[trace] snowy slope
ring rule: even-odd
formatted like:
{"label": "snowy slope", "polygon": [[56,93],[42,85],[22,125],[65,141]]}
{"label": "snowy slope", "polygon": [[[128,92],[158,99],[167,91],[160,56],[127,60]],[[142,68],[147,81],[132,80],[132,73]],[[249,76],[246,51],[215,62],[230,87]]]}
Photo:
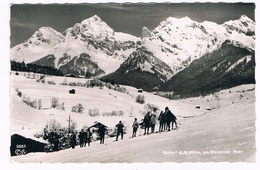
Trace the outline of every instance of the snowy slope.
{"label": "snowy slope", "polygon": [[[135,88],[127,87],[129,93],[122,93],[107,89],[75,87],[76,95],[69,94],[68,91],[72,87],[57,85],[64,81],[64,77],[47,77],[46,81],[55,81],[56,85],[44,84],[37,83],[34,79],[27,79],[21,72],[19,76],[11,75],[11,86],[10,90],[11,100],[11,133],[18,133],[23,134],[29,137],[42,130],[48,120],[55,119],[65,126],[67,125],[68,114],[70,114],[72,119],[77,122],[79,130],[84,125],[90,126],[94,121],[98,121],[102,122],[112,128],[119,120],[123,121],[128,130],[123,141],[116,142],[112,142],[114,139],[107,138],[105,141],[106,145],[101,145],[97,142],[92,142],[91,147],[83,148],[69,149],[52,153],[32,153],[22,156],[11,157],[12,162],[30,163],[28,162],[44,163],[71,162],[75,163],[92,162],[108,163],[113,162],[209,162],[251,162],[255,161],[255,91],[254,92],[255,85],[244,85],[219,92],[218,95],[220,100],[216,100],[214,96],[210,96],[171,101],[160,97],[150,93],[143,92],[146,103],[151,103],[156,105],[163,110],[167,105],[177,116],[180,129],[176,131],[167,132],[145,136],[140,136],[143,132],[139,129],[137,138],[129,139],[131,132],[131,125],[134,117],[137,117],[139,121],[142,117],[141,113],[144,109],[144,105],[139,104],[135,102],[135,97],[139,94]],[[32,99],[42,99],[42,107],[46,108],[50,106],[51,97],[58,97],[60,102],[65,102],[65,111],[55,109],[37,110],[25,105],[16,94],[15,90],[17,87],[26,96]],[[91,117],[86,114],[87,109],[99,107],[100,112],[122,109],[125,113],[123,117]],[[70,107],[81,102],[85,109],[84,114],[78,114],[70,112]],[[84,82],[84,79],[67,78],[67,82]],[[195,108],[196,105],[201,105],[200,109]],[[205,108],[214,108],[210,111]]]}
{"label": "snowy slope", "polygon": [[[26,78],[22,73],[18,76],[12,75],[11,80],[11,95],[13,101],[11,107],[16,119],[18,115],[19,121],[20,121],[24,114],[29,114],[23,118],[28,121],[27,123],[31,124],[39,123],[39,129],[43,128],[42,124],[46,124],[46,121],[40,121],[54,118],[60,120],[62,125],[67,126],[66,120],[71,113],[72,118],[78,121],[78,128],[81,129],[86,124],[93,124],[94,121],[101,119],[108,125],[112,126],[122,118],[120,117],[112,117],[115,121],[111,122],[111,117],[107,118],[102,116],[96,118],[88,116],[88,110],[91,109],[98,108],[101,115],[105,112],[117,111],[122,110],[125,116],[123,118],[132,122],[132,117],[129,118],[129,115],[137,116],[140,120],[142,118],[141,114],[144,110],[144,106],[135,102],[136,95],[139,95],[136,88],[125,86],[130,94],[118,92],[107,88],[102,89],[98,88],[75,87],[58,85],[65,81],[68,83],[73,82],[78,82],[85,83],[86,79],[71,78],[50,76],[51,77],[46,77],[46,82],[50,81],[54,81],[56,85],[36,83],[35,79]],[[171,102],[167,99],[145,92],[141,94],[144,95],[146,103],[153,103],[161,109],[163,110],[166,104],[173,108],[180,103],[176,102]],[[33,100],[37,99],[42,99],[42,110],[36,110],[26,106],[16,94],[15,89],[19,89],[25,97],[29,97]],[[65,111],[54,109],[50,109],[50,104],[52,97],[57,97],[61,103],[65,102]],[[71,110],[72,106],[79,104],[80,102],[85,108],[83,114],[72,113]],[[33,112],[40,113],[46,118],[33,121],[27,118],[31,115],[35,113]],[[74,95],[69,94],[68,91],[72,88],[76,90],[76,94]],[[192,114],[187,110],[179,114],[186,116]],[[201,114],[200,111],[194,110],[194,114]],[[21,127],[14,126],[14,128],[21,129]],[[25,124],[25,129],[31,128],[29,126],[26,128]],[[19,113],[23,110],[24,110],[24,113]],[[27,72],[23,74],[27,76]]]}

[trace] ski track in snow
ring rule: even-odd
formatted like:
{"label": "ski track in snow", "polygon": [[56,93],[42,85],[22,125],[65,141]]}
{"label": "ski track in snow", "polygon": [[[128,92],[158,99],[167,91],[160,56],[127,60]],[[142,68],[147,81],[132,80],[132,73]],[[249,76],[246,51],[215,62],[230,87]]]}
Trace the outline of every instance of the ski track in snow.
{"label": "ski track in snow", "polygon": [[[177,100],[170,100],[145,92],[145,102],[157,105],[162,111],[166,105],[177,115],[179,126],[178,130],[147,135],[142,135],[144,130],[138,129],[136,138],[129,138],[131,134],[131,126],[135,116],[140,120],[143,116],[138,112],[144,110],[144,106],[135,102],[135,96],[139,94],[135,88],[127,87],[129,91],[134,97],[133,99],[130,95],[106,89],[74,87],[56,85],[40,84],[33,79],[26,79],[21,72],[20,76],[11,75],[11,87],[10,91],[11,97],[11,127],[10,129],[11,133],[18,133],[31,137],[36,133],[42,130],[48,120],[54,118],[64,126],[68,124],[67,120],[69,112],[77,124],[79,129],[86,125],[91,125],[96,120],[102,122],[110,127],[114,127],[119,120],[123,121],[127,127],[127,134],[124,135],[124,139],[114,142],[115,138],[105,138],[105,145],[100,145],[98,141],[92,142],[90,147],[80,148],[77,145],[75,149],[68,149],[50,153],[30,153],[26,155],[10,157],[11,162],[28,163],[95,163],[110,163],[114,162],[118,163],[155,162],[254,162],[256,149],[255,142],[255,121],[256,117],[255,112],[255,92],[253,89],[256,85],[244,85],[219,92],[219,102],[215,101],[212,95],[204,97],[200,97]],[[51,97],[57,95],[60,101],[65,101],[66,112],[55,109],[39,110],[33,109],[25,105],[15,93],[16,88],[31,98],[44,98],[42,105],[47,107],[50,101]],[[100,114],[104,111],[111,111],[119,108],[126,114],[122,117],[94,117],[86,116],[86,112],[94,105],[100,108]],[[70,107],[81,102],[85,109],[85,114],[78,114],[70,112]],[[56,77],[52,76],[47,78],[56,82],[62,82],[65,77]],[[76,90],[76,95],[66,94],[72,87]],[[87,81],[84,79],[65,78],[69,81]],[[218,105],[221,107],[207,111],[206,107],[215,107]],[[190,118],[183,118],[183,116],[195,116]],[[195,108],[196,105],[201,105],[200,109]],[[128,117],[132,111],[134,117]],[[158,123],[155,130],[158,131]],[[236,154],[234,151],[241,152]]]}

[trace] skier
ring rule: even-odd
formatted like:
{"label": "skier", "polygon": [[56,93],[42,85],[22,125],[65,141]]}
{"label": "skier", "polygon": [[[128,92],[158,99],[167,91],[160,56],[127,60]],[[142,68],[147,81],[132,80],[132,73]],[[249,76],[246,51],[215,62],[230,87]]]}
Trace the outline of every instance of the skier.
{"label": "skier", "polygon": [[137,120],[137,118],[135,118],[132,126],[133,128],[133,132],[132,137],[136,137],[136,133],[139,126],[139,124]]}
{"label": "skier", "polygon": [[145,130],[144,135],[146,134],[149,134],[149,130],[151,118],[150,113],[149,111],[145,116],[143,120],[144,127],[144,129],[145,127],[144,132]]}
{"label": "skier", "polygon": [[163,131],[167,130],[167,115],[165,111],[163,114]]}
{"label": "skier", "polygon": [[170,131],[170,125],[173,119],[173,115],[171,111],[170,111],[168,107],[165,108],[165,112],[167,119],[166,118],[167,126],[167,130]]}
{"label": "skier", "polygon": [[92,132],[91,134],[89,127],[87,130],[88,131],[84,133],[86,133],[86,140],[84,144],[84,148],[86,145],[87,142],[89,147],[90,145],[92,136]]}
{"label": "skier", "polygon": [[76,135],[74,131],[72,131],[72,134],[71,132],[70,137],[72,149],[74,149],[76,145]]}
{"label": "skier", "polygon": [[175,128],[177,131],[178,128],[177,123],[176,119],[177,121],[177,118],[173,113],[172,118],[172,129],[175,129],[173,127],[175,123]]}
{"label": "skier", "polygon": [[151,117],[151,133],[154,133],[156,122],[156,116],[154,113]]}
{"label": "skier", "polygon": [[85,147],[86,147],[87,139],[87,132],[84,128],[83,133],[83,138],[82,142],[83,142],[82,146]]}
{"label": "skier", "polygon": [[100,125],[98,129],[98,133],[100,138],[100,144],[104,144],[105,135],[106,129],[104,125]]}
{"label": "skier", "polygon": [[57,135],[56,130],[52,131],[54,130],[51,130],[50,135],[50,139],[49,139],[51,144],[53,145],[53,151],[58,151],[59,142],[58,133]]}
{"label": "skier", "polygon": [[116,125],[117,131],[116,141],[118,141],[118,138],[121,133],[121,140],[123,140],[123,130],[124,126],[120,120],[119,123]]}
{"label": "skier", "polygon": [[44,130],[43,139],[46,140],[49,138],[49,134],[47,128],[44,128]]}
{"label": "skier", "polygon": [[160,122],[159,128],[159,132],[162,132],[163,131],[164,123],[164,113],[162,110],[158,118],[159,124]]}
{"label": "skier", "polygon": [[84,143],[84,137],[85,135],[83,129],[81,129],[81,130],[78,137],[79,137],[80,148],[81,147],[83,147]]}

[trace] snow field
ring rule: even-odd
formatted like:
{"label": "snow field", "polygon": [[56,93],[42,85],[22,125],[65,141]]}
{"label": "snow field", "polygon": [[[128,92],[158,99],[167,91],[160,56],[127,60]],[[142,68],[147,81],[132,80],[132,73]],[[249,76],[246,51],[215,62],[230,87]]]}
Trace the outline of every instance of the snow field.
{"label": "snow field", "polygon": [[[122,120],[127,128],[123,141],[113,142],[114,138],[105,138],[105,145],[100,145],[98,141],[91,143],[91,147],[70,149],[52,153],[32,153],[22,156],[11,157],[11,161],[25,163],[33,162],[54,163],[60,162],[73,163],[99,162],[99,163],[122,162],[132,163],[137,162],[254,162],[256,149],[255,142],[255,121],[256,117],[255,112],[255,85],[244,85],[222,91],[218,93],[219,101],[213,95],[172,101],[146,92],[138,93],[136,88],[131,87],[127,87],[129,94],[123,93],[108,89],[73,87],[58,85],[58,83],[63,81],[65,77],[57,77],[51,76],[46,79],[56,81],[56,85],[43,84],[37,83],[35,79],[28,79],[21,74],[18,76],[12,75],[10,92],[11,98],[10,113],[11,124],[10,133],[18,133],[30,137],[39,132],[45,127],[47,121],[54,119],[61,123],[62,126],[68,126],[67,120],[69,113],[73,121],[77,122],[77,129],[79,130],[85,125],[90,126],[96,121],[102,122],[109,127],[113,128],[119,120]],[[135,116],[139,120],[143,118],[142,112],[145,106],[135,102],[136,95],[145,95],[145,104],[150,103],[156,105],[163,111],[166,106],[177,116],[180,129],[176,131],[164,132],[143,136],[143,130],[138,128],[137,137],[130,139],[132,130],[131,126]],[[65,102],[65,111],[54,109],[39,110],[31,108],[21,101],[15,92],[16,87],[24,94],[33,98],[41,98],[43,107],[50,107],[50,102],[52,97],[58,97],[60,102]],[[124,116],[103,117],[101,112],[110,112],[114,110],[123,110]],[[75,113],[71,113],[71,106],[81,103],[85,109],[83,114]],[[101,116],[92,117],[87,114],[88,109],[98,107]],[[68,82],[71,81],[87,81],[84,79],[66,78]],[[69,94],[68,90],[72,88],[76,90],[76,94]],[[201,109],[195,109],[198,104]],[[206,110],[209,106],[212,110]],[[158,123],[155,130],[158,131]]]}

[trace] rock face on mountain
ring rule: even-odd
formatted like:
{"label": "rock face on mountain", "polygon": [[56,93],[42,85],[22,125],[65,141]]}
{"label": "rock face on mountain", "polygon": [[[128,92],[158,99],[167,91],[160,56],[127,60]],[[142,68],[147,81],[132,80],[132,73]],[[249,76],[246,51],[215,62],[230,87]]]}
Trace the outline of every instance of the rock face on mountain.
{"label": "rock face on mountain", "polygon": [[[220,48],[221,44],[227,40],[229,40],[246,48],[254,50],[255,38],[254,27],[255,29],[255,24],[252,20],[247,17],[243,15],[240,19],[232,21],[228,21],[221,25],[211,22],[206,21],[201,23],[194,21],[187,17],[182,18],[178,19],[176,18],[170,17],[160,23],[153,31],[149,32],[149,36],[143,36],[144,46],[156,56],[170,66],[175,74],[180,71],[187,67],[194,59],[198,59],[205,54],[209,53],[219,48]],[[145,28],[143,32],[148,32]],[[148,33],[144,33],[145,35]]]}
{"label": "rock face on mountain", "polygon": [[[206,22],[200,23],[193,21],[187,17],[179,19],[170,17],[164,21],[163,21],[152,31],[144,27],[142,31],[142,43],[143,48],[139,48],[137,53],[136,51],[129,56],[130,61],[135,61],[135,63],[130,63],[129,60],[121,65],[119,69],[112,74],[105,77],[105,79],[113,81],[117,83],[131,85],[148,90],[154,90],[159,88],[160,90],[167,91],[181,90],[183,87],[180,80],[173,81],[181,70],[189,69],[190,65],[193,61],[197,60],[205,62],[205,64],[191,69],[200,72],[207,74],[206,70],[201,71],[206,64],[210,64],[208,70],[212,66],[212,62],[217,61],[226,57],[235,62],[235,61],[239,62],[239,51],[251,51],[253,55],[255,41],[254,22],[246,16],[241,16],[240,20],[229,21],[221,25],[211,22]],[[182,73],[180,77],[181,79],[186,80],[187,88],[191,90],[192,89],[200,84],[208,84],[204,87],[209,87],[209,89],[204,89],[209,91],[220,87],[220,84],[214,86],[204,82],[196,78],[196,85],[189,81],[186,77],[187,75]],[[143,53],[156,58],[157,65],[161,68],[164,68],[162,72],[155,72],[151,69],[136,69],[139,68],[136,63],[141,63],[141,65],[146,65],[146,68],[154,68],[151,60],[142,60],[144,57]],[[242,81],[239,83],[253,82],[254,60],[254,56],[250,63],[249,77],[246,76],[242,79],[250,79],[250,81]],[[221,75],[214,81],[225,81],[227,80],[222,80],[223,76]],[[199,60],[203,56],[209,56],[210,61],[203,59]],[[235,76],[234,74],[226,74],[224,77]],[[204,88],[199,88],[196,93],[200,93]],[[234,83],[225,83],[225,86],[230,86]],[[143,77],[137,76],[137,72],[144,75]],[[211,76],[215,77],[214,74],[219,74],[219,72],[213,72]],[[160,81],[162,87],[157,86]],[[226,48],[224,44],[230,44]],[[230,52],[235,48],[236,48],[235,52]],[[189,74],[194,75],[192,70]],[[240,79],[237,75],[235,79]],[[165,75],[163,79],[161,74]],[[180,93],[184,93],[184,91],[179,91]],[[178,86],[174,87],[177,82]],[[166,70],[165,64],[168,66]],[[174,77],[170,80],[169,80],[172,76]],[[233,59],[230,58],[232,55]],[[130,69],[134,67],[135,69]],[[226,71],[225,69],[221,71]],[[147,75],[149,71],[149,76]]]}
{"label": "rock face on mountain", "polygon": [[[50,66],[60,69],[66,73],[72,72],[77,75],[86,76],[84,75],[97,76],[110,73],[116,70],[127,58],[141,43],[141,39],[128,34],[116,32],[97,16],[94,16],[76,24],[72,27],[65,30],[62,34],[52,29],[52,31],[40,31],[46,28],[41,28],[28,40],[24,43],[16,46],[11,49],[11,59],[22,61],[28,63],[33,62],[34,64]],[[38,38],[39,32],[43,32],[40,36],[44,38]],[[76,61],[84,60],[87,62],[81,63]],[[37,48],[34,44],[38,44]],[[87,58],[82,56],[88,56]]]}
{"label": "rock face on mountain", "polygon": [[173,73],[171,69],[167,64],[160,60],[156,57],[149,51],[148,51],[144,48],[139,48],[131,54],[125,62],[121,64],[120,68],[113,73],[103,77],[102,80],[112,82],[119,84],[130,85],[138,88],[142,88],[148,91],[156,88],[156,85],[161,84],[159,83],[164,82],[167,80],[171,77],[172,77]]}
{"label": "rock face on mountain", "polygon": [[220,89],[233,87],[238,85],[245,84],[255,83],[255,52],[252,50],[243,48],[239,46],[234,45],[231,41],[227,40],[222,44],[220,48],[216,50],[211,53],[206,54],[200,58],[195,60],[191,63],[189,67],[181,71],[160,87],[161,91],[173,91],[175,95],[180,95],[188,97],[193,96],[203,95],[207,94],[212,93]]}
{"label": "rock face on mountain", "polygon": [[[249,51],[254,53],[255,47],[255,22],[243,14],[239,19],[228,21],[222,24],[205,21],[201,23],[194,21],[187,17],[177,19],[177,18],[170,17],[161,22],[155,29],[151,30],[145,27],[142,30],[142,37],[137,37],[124,33],[116,32],[96,15],[66,29],[62,34],[49,27],[44,27],[35,32],[28,40],[23,43],[16,46],[11,49],[11,59],[44,66],[50,66],[58,69],[67,74],[73,74],[86,77],[99,77],[106,76],[102,79],[110,80],[122,84],[131,85],[142,88],[152,90],[164,87],[160,89],[172,89],[170,85],[162,85],[167,81],[171,82],[178,73],[190,67],[193,62],[198,61],[201,57],[214,58],[216,60],[223,57],[222,55],[229,55],[229,53],[224,53],[217,57],[220,51],[229,50],[229,48],[224,48],[224,44],[229,44],[231,49],[237,48],[241,51]],[[240,59],[236,56],[240,52],[232,53],[233,58]],[[254,61],[254,57],[249,61]]]}

